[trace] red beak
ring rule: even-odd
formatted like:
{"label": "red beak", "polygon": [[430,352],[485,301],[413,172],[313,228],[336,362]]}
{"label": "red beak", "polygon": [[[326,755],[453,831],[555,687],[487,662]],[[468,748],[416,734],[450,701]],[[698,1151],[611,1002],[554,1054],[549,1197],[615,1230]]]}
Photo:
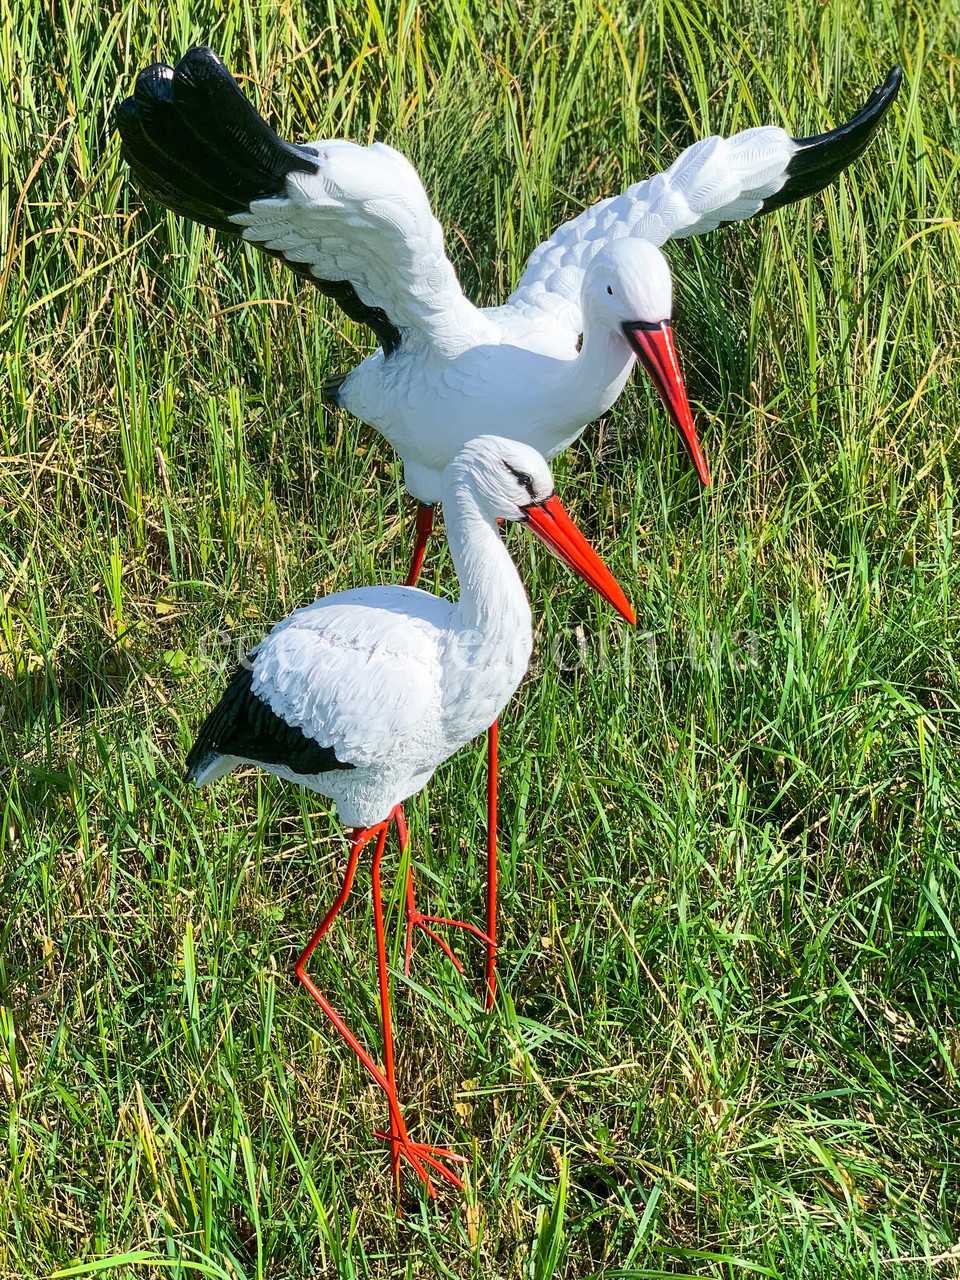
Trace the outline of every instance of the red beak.
{"label": "red beak", "polygon": [[563,508],[555,494],[543,502],[526,508],[527,524],[533,534],[609,603],[633,626],[636,622],[635,616],[620,586]]}
{"label": "red beak", "polygon": [[654,383],[665,404],[669,415],[679,431],[704,487],[711,485],[710,477],[695,429],[673,343],[671,327],[667,320],[657,323],[624,323],[623,330],[626,338]]}

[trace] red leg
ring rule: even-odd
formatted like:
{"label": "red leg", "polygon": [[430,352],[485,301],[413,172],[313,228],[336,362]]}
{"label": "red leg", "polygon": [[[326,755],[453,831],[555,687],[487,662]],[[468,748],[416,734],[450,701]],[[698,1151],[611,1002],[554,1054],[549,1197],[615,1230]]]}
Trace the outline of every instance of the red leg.
{"label": "red leg", "polygon": [[[371,870],[372,892],[375,924],[379,982],[386,1076],[395,1093],[395,1082],[388,974],[380,872],[380,867],[386,832],[378,839]],[[436,1158],[440,1156],[446,1159],[466,1163],[466,1158],[445,1150],[413,1142],[404,1131],[395,1131],[395,1120],[391,1110],[391,1143],[394,1178],[399,1193],[400,1154],[405,1155],[415,1167],[421,1159],[458,1188],[463,1189],[463,1183]],[[401,840],[406,842],[406,828],[401,809],[398,805],[390,816],[396,820]],[[429,1178],[426,1178],[428,1190],[432,1194]]]}
{"label": "red leg", "polygon": [[434,518],[434,507],[421,503],[418,507],[416,522],[415,548],[412,562],[405,585],[412,587],[416,585],[420,572],[428,539],[432,531]]}
{"label": "red leg", "polygon": [[[417,909],[413,890],[412,871],[408,870],[406,893],[406,920],[407,924],[405,954],[404,975],[408,976],[410,971],[413,947],[413,931],[415,927],[420,927],[440,946],[457,970],[461,974],[464,968],[444,939],[428,926],[433,923],[450,925],[472,931],[486,942],[486,936],[473,925],[435,916],[426,916]],[[401,812],[401,821],[398,826],[402,852],[406,847],[407,835]]]}
{"label": "red leg", "polygon": [[[408,977],[411,967],[413,948],[413,931],[416,926],[422,928],[427,935],[440,946],[458,972],[463,973],[463,966],[444,939],[428,926],[436,923],[463,929],[473,933],[490,946],[490,938],[474,925],[442,917],[424,915],[416,907],[413,883],[412,868],[408,867],[406,886],[406,920],[407,924],[404,969],[404,975]],[[394,812],[397,817],[398,832],[402,852],[407,846],[407,831],[402,812],[398,805]]]}
{"label": "red leg", "polygon": [[[486,1008],[492,1008],[495,990],[496,863],[497,769],[497,722],[489,729],[488,744],[489,769],[488,790],[488,923],[486,935],[474,925],[439,917],[422,915],[416,908],[413,883],[412,868],[408,867],[406,893],[407,936],[406,940],[404,974],[409,975],[411,965],[413,928],[420,926],[439,945],[458,971],[463,973],[463,967],[446,942],[428,926],[432,923],[445,924],[472,932],[487,944],[486,996]],[[415,586],[422,566],[426,545],[433,528],[434,508],[421,503],[418,508],[414,554],[406,585]],[[405,828],[401,836],[401,848],[406,846]]]}
{"label": "red leg", "polygon": [[[473,932],[483,940],[487,940],[486,936],[476,926],[436,916],[427,916],[418,911],[416,907],[412,879],[412,873],[408,871],[406,891],[406,915],[407,925],[404,972],[405,976],[409,975],[412,958],[412,946],[413,928],[420,927],[440,946],[457,970],[462,973],[463,967],[446,942],[428,926],[433,922],[462,928]],[[398,824],[402,852],[406,848],[407,834],[405,825]],[[400,816],[402,823],[402,812]]]}
{"label": "red leg", "polygon": [[[438,924],[458,928],[473,934],[487,945],[487,966],[485,1008],[492,1008],[495,986],[494,966],[495,961],[496,885],[496,825],[497,803],[496,779],[497,759],[497,722],[489,730],[488,743],[490,778],[488,790],[488,933],[484,932],[473,924],[444,917],[423,914],[416,908],[412,880],[412,872],[408,872],[406,894],[406,919],[407,923],[404,974],[409,976],[413,951],[413,929],[419,927],[439,945],[459,973],[463,973],[463,966],[444,939],[428,926]],[[405,834],[402,838],[402,848],[405,844]]]}
{"label": "red leg", "polygon": [[428,926],[432,924],[439,924],[457,928],[470,932],[487,944],[488,950],[493,944],[491,938],[476,926],[470,923],[433,915],[425,915],[416,908],[412,884],[412,875],[408,874],[406,900],[407,935],[406,940],[404,972],[405,976],[409,975],[412,960],[413,946],[412,940],[414,928],[419,927],[434,941],[439,945],[459,973],[463,973],[463,966],[444,939]]}
{"label": "red leg", "polygon": [[[296,974],[340,1034],[386,1094],[390,1111],[391,1131],[399,1137],[403,1126],[403,1120],[396,1102],[395,1088],[392,1079],[392,1058],[389,1059],[389,1070],[386,1076],[359,1043],[340,1016],[322,994],[306,971],[305,966],[316,947],[342,907],[351,889],[360,853],[369,840],[378,835],[378,848],[385,841],[389,820],[372,827],[354,830],[348,864],[340,893],[298,960],[296,967]],[[429,1182],[426,1170],[422,1168],[419,1172]]]}
{"label": "red leg", "polygon": [[[422,566],[427,542],[432,531],[434,519],[434,507],[420,503],[417,512],[415,530],[415,545],[413,557],[405,585],[411,587],[416,586]],[[404,974],[409,975],[412,950],[412,926],[408,923],[416,911],[415,904],[412,865],[408,864],[406,892],[408,928]],[[406,830],[398,825],[402,850],[406,844]]]}
{"label": "red leg", "polygon": [[[389,819],[377,840],[371,871],[378,968],[378,981],[380,994],[385,1074],[391,1091],[396,1098],[396,1089],[392,1035],[389,1000],[389,982],[387,974],[380,877],[380,865],[389,825]],[[394,1184],[398,1197],[400,1192],[400,1157],[401,1135],[392,1108],[390,1114],[390,1131],[391,1161]]]}
{"label": "red leg", "polygon": [[[377,1134],[391,1142],[391,1156],[395,1177],[398,1178],[400,1156],[406,1158],[424,1182],[430,1195],[434,1194],[426,1164],[432,1166],[441,1176],[462,1189],[463,1183],[435,1157],[465,1162],[464,1157],[412,1141],[409,1137],[396,1094],[389,1008],[389,996],[379,868],[390,819],[369,828],[354,831],[347,868],[340,893],[298,960],[296,967],[297,976],[385,1094],[390,1114],[390,1135]],[[374,904],[384,1037],[384,1053],[386,1072],[382,1071],[348,1028],[342,1018],[319,990],[306,971],[305,966],[320,940],[342,907],[350,891],[360,853],[374,835],[378,838],[374,860]],[[403,820],[398,807],[390,817],[399,815],[398,826],[405,835]]]}
{"label": "red leg", "polygon": [[496,987],[495,965],[496,955],[497,844],[498,721],[494,721],[488,732],[488,830],[487,945],[486,990],[485,1007],[489,1010],[493,1005]]}

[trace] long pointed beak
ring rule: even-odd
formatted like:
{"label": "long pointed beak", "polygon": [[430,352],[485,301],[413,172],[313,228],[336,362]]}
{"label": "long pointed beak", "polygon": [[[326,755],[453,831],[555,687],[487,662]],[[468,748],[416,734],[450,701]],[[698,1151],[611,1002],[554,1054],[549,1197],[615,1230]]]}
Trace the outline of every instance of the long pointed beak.
{"label": "long pointed beak", "polygon": [[623,324],[623,330],[627,340],[653,381],[690,455],[702,483],[707,488],[711,483],[709,474],[693,422],[673,342],[671,327],[668,320],[653,324],[637,322]]}
{"label": "long pointed beak", "polygon": [[636,618],[620,586],[564,509],[556,495],[543,502],[526,508],[527,524],[533,534],[620,613],[630,625],[635,625]]}

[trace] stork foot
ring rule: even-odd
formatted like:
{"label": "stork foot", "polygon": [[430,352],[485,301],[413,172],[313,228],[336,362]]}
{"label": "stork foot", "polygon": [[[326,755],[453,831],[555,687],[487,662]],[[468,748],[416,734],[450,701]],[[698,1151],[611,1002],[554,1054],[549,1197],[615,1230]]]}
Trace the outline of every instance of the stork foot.
{"label": "stork foot", "polygon": [[413,930],[420,927],[432,940],[438,944],[459,973],[463,974],[463,965],[443,938],[437,934],[431,926],[436,924],[462,929],[472,933],[487,945],[492,945],[489,936],[473,924],[442,917],[422,914],[414,905],[408,903],[406,914],[407,930],[404,971],[404,976],[409,976],[413,951]]}
{"label": "stork foot", "polygon": [[469,1163],[467,1157],[436,1147],[413,1141],[406,1133],[400,1134],[374,1130],[374,1136],[390,1144],[395,1176],[399,1182],[399,1159],[405,1158],[424,1184],[430,1197],[434,1197],[435,1193],[427,1166],[433,1169],[437,1175],[459,1189],[464,1190],[464,1183],[440,1161],[444,1160],[464,1164]]}

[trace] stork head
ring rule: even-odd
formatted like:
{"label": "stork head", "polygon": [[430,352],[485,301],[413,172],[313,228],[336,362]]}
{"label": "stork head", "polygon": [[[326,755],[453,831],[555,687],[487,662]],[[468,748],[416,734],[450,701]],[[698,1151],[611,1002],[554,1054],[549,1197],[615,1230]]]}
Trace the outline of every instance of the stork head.
{"label": "stork head", "polygon": [[582,289],[583,315],[622,336],[652,379],[689,453],[704,487],[710,484],[709,475],[693,422],[673,342],[670,320],[672,313],[672,278],[666,258],[653,244],[635,237],[625,236],[608,242],[594,255],[585,272]]}
{"label": "stork head", "polygon": [[467,442],[452,461],[449,469],[460,474],[472,486],[485,513],[497,519],[518,522],[525,520],[525,511],[530,505],[548,500],[554,494],[554,483],[548,464],[537,450],[523,443],[486,434]]}
{"label": "stork head", "polygon": [[559,558],[590,585],[630,623],[635,624],[635,616],[621,588],[566,512],[555,494],[551,472],[544,458],[533,447],[497,436],[480,436],[465,444],[445,470],[444,484],[465,485],[471,488],[483,513],[490,518],[522,523]]}

